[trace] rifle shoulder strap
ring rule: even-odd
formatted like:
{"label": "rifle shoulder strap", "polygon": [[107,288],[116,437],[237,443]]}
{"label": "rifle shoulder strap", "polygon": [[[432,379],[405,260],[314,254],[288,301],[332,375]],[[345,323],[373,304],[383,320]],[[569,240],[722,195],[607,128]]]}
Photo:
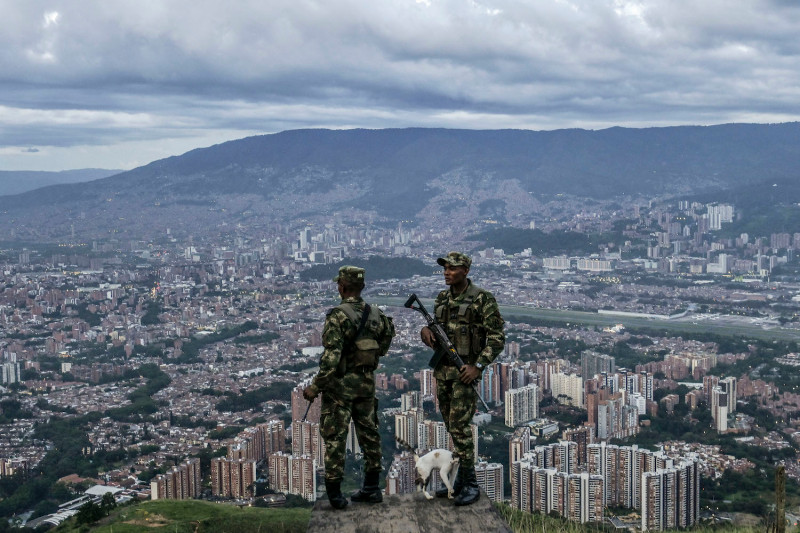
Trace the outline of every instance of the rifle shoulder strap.
{"label": "rifle shoulder strap", "polygon": [[336,307],[344,312],[353,323],[357,325],[357,330],[353,341],[359,337],[363,331],[371,311],[371,307],[369,304],[365,304],[364,310],[360,317],[353,307],[348,304],[342,304]]}

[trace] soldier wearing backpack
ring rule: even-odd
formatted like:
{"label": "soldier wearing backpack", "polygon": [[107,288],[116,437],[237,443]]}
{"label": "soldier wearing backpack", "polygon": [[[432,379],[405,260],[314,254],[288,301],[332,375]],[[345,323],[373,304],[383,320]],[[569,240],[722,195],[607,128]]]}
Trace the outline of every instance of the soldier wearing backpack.
{"label": "soldier wearing backpack", "polygon": [[352,495],[351,500],[359,502],[377,503],[383,500],[379,482],[382,455],[378,425],[374,372],[378,365],[379,358],[387,353],[395,331],[391,318],[386,316],[375,306],[369,306],[360,296],[364,286],[364,269],[353,266],[342,266],[334,279],[343,302],[327,313],[322,337],[324,349],[320,362],[319,372],[302,394],[309,403],[322,391],[320,431],[326,445],[325,460],[325,483],[329,500],[333,509],[342,509],[348,505],[348,499],[341,493],[345,456],[346,439],[351,418],[364,456],[364,487]]}

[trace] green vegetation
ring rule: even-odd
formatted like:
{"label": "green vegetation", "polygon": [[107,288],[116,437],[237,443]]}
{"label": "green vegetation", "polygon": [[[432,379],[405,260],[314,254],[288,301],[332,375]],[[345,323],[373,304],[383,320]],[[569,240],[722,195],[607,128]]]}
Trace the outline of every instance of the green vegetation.
{"label": "green vegetation", "polygon": [[244,429],[242,426],[238,426],[232,425],[216,430],[210,431],[208,435],[209,439],[222,440],[236,436],[239,433]]}
{"label": "green vegetation", "polygon": [[273,341],[280,337],[278,334],[270,332],[264,332],[266,333],[255,335],[244,335],[236,339],[234,342],[235,345],[240,346],[248,344],[265,344]]}
{"label": "green vegetation", "polygon": [[7,398],[0,401],[0,424],[6,424],[11,422],[16,419],[28,419],[33,418],[33,414],[29,410],[22,409],[22,405],[18,400],[11,398]]}
{"label": "green vegetation", "polygon": [[504,504],[495,504],[495,507],[514,533],[523,533],[545,531],[549,533],[583,533],[587,531],[605,530],[605,527],[597,524],[583,525],[574,522],[570,522],[560,517],[553,517],[543,514],[537,513],[533,514],[521,511]]}
{"label": "green vegetation", "polygon": [[159,301],[153,301],[148,304],[147,309],[141,319],[141,325],[149,325],[158,324],[160,321],[158,317],[159,313],[162,311],[161,306]]}
{"label": "green vegetation", "polygon": [[108,410],[107,413],[112,419],[119,421],[141,421],[144,417],[143,415],[151,414],[157,412],[157,406],[151,396],[168,385],[171,381],[168,375],[164,373],[155,365],[151,364],[141,366],[138,370],[139,375],[149,379],[146,384],[130,393],[128,398],[132,403],[126,406]]}
{"label": "green vegetation", "polygon": [[330,281],[338,272],[339,267],[343,265],[356,265],[365,269],[367,283],[371,280],[396,279],[406,279],[416,275],[430,275],[438,268],[433,265],[428,265],[417,259],[402,257],[383,257],[374,255],[367,258],[346,258],[338,264],[316,265],[309,269],[300,273],[300,279],[304,281]]}
{"label": "green vegetation", "polygon": [[271,533],[296,533],[305,532],[311,515],[311,508],[292,508],[278,509],[251,507],[239,507],[234,505],[213,503],[196,500],[180,501],[156,500],[112,509],[108,518],[101,518],[92,525],[91,529],[82,528],[81,524],[74,518],[52,530],[59,533],[76,533],[80,532],[105,533],[139,533],[143,531],[165,531],[183,533],[253,533],[267,531]]}
{"label": "green vegetation", "polygon": [[258,408],[265,402],[271,400],[284,400],[290,396],[292,390],[296,384],[291,382],[279,381],[252,391],[246,392],[240,395],[229,394],[227,398],[220,401],[217,405],[217,410],[225,412],[235,412]]}
{"label": "green vegetation", "polygon": [[78,318],[87,322],[92,327],[100,325],[102,318],[100,314],[91,312],[88,309],[88,304],[82,303],[77,306]]}
{"label": "green vegetation", "polygon": [[242,334],[252,330],[258,329],[258,323],[251,321],[247,321],[242,324],[233,328],[227,328],[208,335],[193,338],[181,346],[182,355],[174,361],[179,364],[186,364],[199,362],[199,352],[201,348],[212,344],[236,337]]}

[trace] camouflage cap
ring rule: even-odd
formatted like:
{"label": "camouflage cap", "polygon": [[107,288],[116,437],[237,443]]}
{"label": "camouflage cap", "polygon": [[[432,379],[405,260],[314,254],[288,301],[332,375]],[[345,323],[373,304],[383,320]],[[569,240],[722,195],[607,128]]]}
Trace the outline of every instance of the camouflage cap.
{"label": "camouflage cap", "polygon": [[339,268],[338,275],[332,279],[337,283],[340,279],[348,283],[353,283],[364,282],[365,269],[359,267],[346,265]]}
{"label": "camouflage cap", "polygon": [[448,253],[446,257],[441,257],[437,259],[437,263],[441,266],[449,265],[454,266],[463,266],[469,269],[471,265],[471,261],[470,257],[465,254],[458,252],[453,251]]}

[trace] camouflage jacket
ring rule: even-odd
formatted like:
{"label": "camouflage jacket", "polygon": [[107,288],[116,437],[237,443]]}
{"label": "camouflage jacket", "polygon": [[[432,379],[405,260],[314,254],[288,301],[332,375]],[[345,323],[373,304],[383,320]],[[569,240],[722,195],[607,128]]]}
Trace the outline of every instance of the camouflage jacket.
{"label": "camouflage jacket", "polygon": [[488,291],[478,288],[468,279],[468,288],[455,297],[450,289],[442,291],[438,294],[434,304],[436,320],[441,322],[449,338],[466,364],[480,363],[486,366],[492,363],[502,351],[505,343],[504,324],[495,297]]}
{"label": "camouflage jacket", "polygon": [[[371,372],[353,372],[342,373],[340,362],[346,354],[346,349],[355,339],[358,328],[358,324],[349,319],[345,312],[337,307],[327,313],[322,336],[324,351],[321,357],[319,370],[311,385],[313,392],[333,393],[341,397],[354,397],[370,395],[368,384],[372,381],[371,394],[374,394],[374,380]],[[392,320],[379,311],[381,323],[377,336],[380,357],[385,355],[388,351],[392,338],[396,335]],[[359,297],[347,297],[341,304],[350,304],[359,315],[364,311],[365,301]],[[352,390],[354,387],[362,390]]]}

